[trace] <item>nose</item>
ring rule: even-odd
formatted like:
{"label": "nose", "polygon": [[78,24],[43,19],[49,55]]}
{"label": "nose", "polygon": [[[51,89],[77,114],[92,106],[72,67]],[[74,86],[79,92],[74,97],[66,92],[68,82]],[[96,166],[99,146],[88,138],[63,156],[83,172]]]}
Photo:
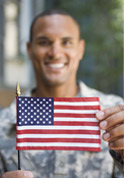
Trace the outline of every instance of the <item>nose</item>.
{"label": "nose", "polygon": [[48,52],[49,58],[54,59],[60,58],[62,55],[62,49],[60,45],[56,43],[55,43],[51,45]]}

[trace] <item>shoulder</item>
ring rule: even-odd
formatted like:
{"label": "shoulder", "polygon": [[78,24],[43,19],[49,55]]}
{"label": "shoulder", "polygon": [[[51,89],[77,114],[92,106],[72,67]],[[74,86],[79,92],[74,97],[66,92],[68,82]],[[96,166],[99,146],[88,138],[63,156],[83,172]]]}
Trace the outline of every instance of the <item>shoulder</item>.
{"label": "shoulder", "polygon": [[123,98],[122,98],[119,96],[112,94],[106,94],[100,91],[93,88],[88,87],[88,86],[81,81],[80,80],[79,85],[81,96],[86,97],[99,97],[102,108],[112,107],[113,106],[121,104],[124,104],[124,102]]}

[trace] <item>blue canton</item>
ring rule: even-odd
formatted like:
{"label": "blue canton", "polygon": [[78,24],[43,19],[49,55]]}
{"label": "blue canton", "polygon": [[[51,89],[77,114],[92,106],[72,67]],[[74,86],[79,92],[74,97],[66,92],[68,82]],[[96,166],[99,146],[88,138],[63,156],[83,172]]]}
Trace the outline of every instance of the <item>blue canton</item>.
{"label": "blue canton", "polygon": [[42,98],[22,97],[18,97],[18,105],[17,103],[18,109],[18,126],[22,126],[39,125],[53,125],[53,98]]}

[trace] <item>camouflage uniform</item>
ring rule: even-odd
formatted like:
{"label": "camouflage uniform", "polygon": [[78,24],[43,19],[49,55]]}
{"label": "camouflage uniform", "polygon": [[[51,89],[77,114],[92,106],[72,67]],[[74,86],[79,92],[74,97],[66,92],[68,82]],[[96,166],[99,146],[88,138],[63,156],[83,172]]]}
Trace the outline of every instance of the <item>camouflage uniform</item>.
{"label": "camouflage uniform", "polygon": [[[73,151],[56,151],[52,150],[44,151],[38,150],[40,151],[21,151],[21,169],[32,171],[34,175],[34,178],[112,178],[113,174],[115,178],[120,178],[124,177],[122,164],[121,160],[118,156],[113,150],[110,154],[107,146],[107,142],[102,140],[102,151],[100,152]],[[0,174],[7,171],[17,170],[17,151],[15,150],[16,140],[15,136],[16,134],[15,128],[16,128],[15,124],[16,120],[16,111],[15,100],[9,107],[5,109],[0,112],[0,123],[1,121],[0,128]],[[102,108],[110,107],[114,105],[123,104],[123,99],[117,96],[113,95],[106,95],[94,89],[87,87],[83,82],[79,82],[80,91],[77,97],[93,97],[97,96],[100,97],[101,104]],[[31,95],[29,91],[25,93],[26,97]],[[120,167],[120,172],[118,168],[118,167]],[[113,164],[116,163],[116,165]]]}

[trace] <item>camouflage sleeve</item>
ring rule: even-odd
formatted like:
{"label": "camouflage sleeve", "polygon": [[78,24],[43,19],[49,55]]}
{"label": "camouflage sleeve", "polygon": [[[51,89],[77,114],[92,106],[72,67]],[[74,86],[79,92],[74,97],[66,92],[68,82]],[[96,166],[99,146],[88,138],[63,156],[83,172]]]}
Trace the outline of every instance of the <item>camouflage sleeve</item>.
{"label": "camouflage sleeve", "polygon": [[[115,167],[117,167],[117,168],[115,168],[115,172],[117,170],[118,167],[118,170],[120,170],[124,174],[124,160],[122,160],[121,156],[115,152],[114,150],[110,150],[110,153],[114,160],[114,163],[115,163]],[[116,173],[116,172],[115,173]]]}
{"label": "camouflage sleeve", "polygon": [[2,159],[1,152],[0,153],[0,174],[1,176],[4,172],[4,164]]}

